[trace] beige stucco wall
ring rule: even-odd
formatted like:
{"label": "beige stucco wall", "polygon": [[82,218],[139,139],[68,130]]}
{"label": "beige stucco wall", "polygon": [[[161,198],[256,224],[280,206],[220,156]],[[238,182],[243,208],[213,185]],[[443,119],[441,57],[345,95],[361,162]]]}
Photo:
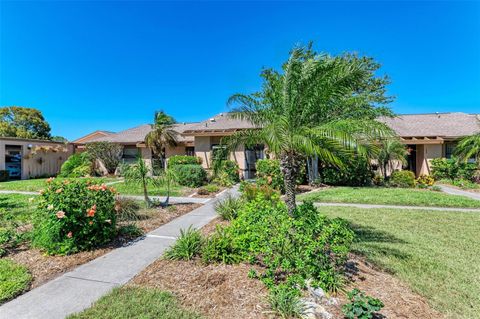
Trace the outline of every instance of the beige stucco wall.
{"label": "beige stucco wall", "polygon": [[73,152],[73,145],[69,144],[57,143],[42,141],[3,138],[5,139],[0,139],[0,170],[5,169],[5,151],[6,145],[21,146],[22,154],[22,159],[21,166],[22,174],[21,178],[26,179],[45,175],[52,176],[58,174],[62,165]]}
{"label": "beige stucco wall", "polygon": [[[220,144],[222,137],[220,136],[196,136],[194,141],[195,149],[195,154],[202,159],[202,166],[206,169],[210,169],[211,161],[211,151],[212,145]],[[235,151],[230,153],[229,159],[236,162],[239,166],[240,170],[244,171],[245,167],[245,158],[244,145],[240,145]]]}
{"label": "beige stucco wall", "polygon": [[179,155],[185,155],[186,153],[186,149],[184,145],[180,145],[182,146],[171,147],[167,147],[165,150],[166,156],[167,159],[172,156]]}

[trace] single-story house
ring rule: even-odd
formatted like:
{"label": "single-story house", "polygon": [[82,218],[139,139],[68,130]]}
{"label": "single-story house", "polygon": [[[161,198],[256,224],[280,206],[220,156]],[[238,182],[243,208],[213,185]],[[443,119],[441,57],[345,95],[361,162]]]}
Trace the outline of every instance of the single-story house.
{"label": "single-story house", "polygon": [[54,176],[60,171],[60,167],[73,152],[73,145],[64,143],[44,140],[29,139],[6,137],[0,137],[0,170],[7,170],[10,179],[26,179],[39,177]]}
{"label": "single-story house", "polygon": [[[430,160],[434,158],[447,157],[451,156],[456,143],[460,138],[480,132],[480,114],[453,113],[442,113],[402,115],[392,118],[380,118],[379,120],[385,123],[395,131],[409,150],[407,169],[414,171],[417,176],[430,173]],[[212,153],[219,147],[222,137],[228,136],[237,131],[253,128],[252,124],[246,121],[230,118],[227,113],[221,113],[201,122],[175,124],[172,128],[179,133],[179,145],[174,148],[167,147],[166,152],[167,161],[171,155],[194,155],[202,158],[202,164],[206,169],[210,169]],[[123,160],[127,162],[134,160],[139,154],[144,158],[148,165],[152,165],[153,158],[151,152],[144,143],[145,137],[152,129],[152,125],[146,124],[117,133],[111,133],[91,138],[92,133],[73,142],[77,151],[82,149],[85,143],[96,141],[108,141],[124,145]],[[255,164],[257,160],[265,157],[265,150],[263,145],[258,145],[250,148],[240,147],[230,154],[230,159],[236,161],[244,178],[251,178],[255,176]]]}

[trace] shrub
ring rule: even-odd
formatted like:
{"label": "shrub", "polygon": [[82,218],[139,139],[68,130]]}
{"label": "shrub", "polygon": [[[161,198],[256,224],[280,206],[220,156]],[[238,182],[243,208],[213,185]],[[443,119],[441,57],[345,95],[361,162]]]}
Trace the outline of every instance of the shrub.
{"label": "shrub", "polygon": [[93,142],[86,144],[86,151],[89,155],[91,159],[96,160],[100,160],[104,165],[106,169],[109,174],[113,174],[120,163],[123,153],[123,146],[115,143],[107,142]]}
{"label": "shrub", "polygon": [[395,171],[392,173],[388,182],[388,185],[391,187],[407,188],[411,188],[415,187],[415,174],[412,172],[408,170],[404,170],[400,171]]}
{"label": "shrub", "polygon": [[222,219],[227,220],[232,220],[237,217],[238,211],[243,206],[243,202],[241,199],[233,197],[231,195],[227,196],[224,200],[220,201],[215,205],[215,209],[217,213]]}
{"label": "shrub", "polygon": [[300,317],[303,309],[298,290],[292,288],[284,284],[282,284],[273,288],[269,291],[268,302],[272,310],[279,315],[284,318],[293,318]]}
{"label": "shrub", "polygon": [[240,251],[234,242],[232,235],[227,228],[217,227],[216,231],[209,237],[205,241],[201,251],[202,259],[205,263],[219,263],[232,264],[237,263],[243,260],[242,256],[240,255]]}
{"label": "shrub", "polygon": [[84,177],[90,175],[92,172],[92,168],[91,161],[89,157],[88,153],[84,152],[83,153],[79,153],[71,155],[66,161],[62,164],[59,176],[64,177]]}
{"label": "shrub", "polygon": [[142,229],[140,229],[137,225],[133,224],[127,224],[129,225],[124,225],[118,228],[117,234],[124,239],[131,240],[131,239],[135,239],[143,235],[144,233]]}
{"label": "shrub", "polygon": [[239,172],[239,168],[236,162],[229,160],[224,160],[219,162],[217,170],[214,181],[218,184],[222,186],[228,187],[234,185],[240,181]]}
{"label": "shrub", "polygon": [[118,196],[115,200],[115,209],[117,216],[117,221],[134,221],[138,219],[138,215],[137,214],[140,209],[140,205],[138,201],[131,198],[123,197]]}
{"label": "shrub", "polygon": [[195,156],[179,155],[174,155],[176,156],[171,156],[168,160],[167,164],[168,168],[170,168],[179,165],[200,165],[202,161],[200,157]]}
{"label": "shrub", "polygon": [[378,186],[384,186],[385,184],[385,180],[383,176],[377,174],[377,176],[376,174],[372,180],[373,185]]}
{"label": "shrub", "polygon": [[433,186],[433,185],[435,181],[433,177],[429,175],[420,175],[416,180],[416,184],[419,185],[425,186],[430,187],[428,186]]}
{"label": "shrub", "polygon": [[371,168],[368,160],[363,157],[352,157],[354,158],[344,159],[344,167],[340,169],[335,167],[327,167],[321,170],[320,172],[323,183],[330,185],[339,186],[367,186],[371,184],[374,174]]}
{"label": "shrub", "polygon": [[280,162],[277,160],[267,159],[257,160],[256,165],[257,177],[256,181],[258,185],[267,185],[275,189],[284,192],[284,184],[283,175],[280,168]]}
{"label": "shrub", "polygon": [[369,319],[374,317],[375,313],[383,308],[384,304],[380,300],[366,295],[358,289],[354,289],[347,294],[350,301],[351,302],[346,304],[341,308],[346,318],[351,319]]}
{"label": "shrub", "polygon": [[219,186],[218,186],[214,184],[208,184],[198,189],[197,192],[198,195],[209,195],[209,194],[218,192],[220,190]]}
{"label": "shrub", "polygon": [[4,302],[13,298],[22,292],[27,289],[32,279],[31,275],[26,267],[15,263],[11,260],[2,258],[0,261],[0,304]]}
{"label": "shrub", "polygon": [[48,254],[69,254],[97,247],[110,241],[116,235],[116,216],[114,208],[115,202],[115,196],[114,189],[105,185],[99,185],[87,180],[66,180],[62,182],[51,179],[47,181],[48,187],[41,193],[36,216],[34,222],[33,244],[44,249]]}
{"label": "shrub", "polygon": [[202,246],[203,240],[201,233],[197,230],[190,227],[186,230],[180,229],[180,236],[175,243],[164,255],[166,259],[177,260],[190,260],[199,254]]}
{"label": "shrub", "polygon": [[9,180],[9,174],[7,170],[0,170],[0,182],[4,182]]}
{"label": "shrub", "polygon": [[196,164],[192,165],[191,163],[187,165],[178,165],[173,167],[178,184],[189,187],[198,187],[203,185],[207,179],[207,175],[205,169],[200,165]]}
{"label": "shrub", "polygon": [[461,179],[472,180],[475,173],[476,167],[475,163],[467,163],[459,162],[454,158],[448,159],[444,158],[431,159],[432,176],[437,180],[444,179],[452,179],[450,180]]}
{"label": "shrub", "polygon": [[247,201],[251,201],[256,199],[259,195],[260,194],[262,194],[264,199],[270,200],[274,199],[280,193],[267,185],[260,186],[256,184],[247,182],[243,182],[240,186],[240,190],[242,193],[242,198],[246,200]]}

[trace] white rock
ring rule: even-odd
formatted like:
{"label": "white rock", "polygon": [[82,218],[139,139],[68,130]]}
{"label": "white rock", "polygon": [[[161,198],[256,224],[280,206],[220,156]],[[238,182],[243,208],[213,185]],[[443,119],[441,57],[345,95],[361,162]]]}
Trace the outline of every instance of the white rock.
{"label": "white rock", "polygon": [[324,297],[325,299],[326,295],[323,289],[319,287],[320,288],[314,288],[316,289],[311,288],[309,289],[310,293],[311,296],[317,300],[315,301],[321,302]]}
{"label": "white rock", "polygon": [[337,298],[331,297],[326,300],[325,304],[329,306],[335,306],[339,304],[339,302]]}

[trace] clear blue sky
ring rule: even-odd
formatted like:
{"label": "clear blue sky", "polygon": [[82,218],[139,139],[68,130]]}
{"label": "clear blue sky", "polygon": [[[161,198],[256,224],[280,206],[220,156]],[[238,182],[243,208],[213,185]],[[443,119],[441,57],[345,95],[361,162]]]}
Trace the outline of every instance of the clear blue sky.
{"label": "clear blue sky", "polygon": [[299,3],[281,2],[72,2],[68,1],[46,2],[2,2],[0,9],[1,46],[0,57],[0,105],[15,105],[39,108],[52,126],[52,133],[73,139],[96,129],[117,131],[151,121],[154,109],[164,109],[180,121],[201,120],[226,109],[226,99],[235,92],[249,93],[259,88],[260,81],[258,75],[263,67],[279,67],[294,44],[314,40],[317,50],[335,54],[345,51],[353,51],[373,57],[383,65],[380,73],[389,75],[393,81],[388,92],[398,97],[391,107],[398,113],[444,112],[449,111],[480,112],[480,2],[474,2],[303,2]]}

